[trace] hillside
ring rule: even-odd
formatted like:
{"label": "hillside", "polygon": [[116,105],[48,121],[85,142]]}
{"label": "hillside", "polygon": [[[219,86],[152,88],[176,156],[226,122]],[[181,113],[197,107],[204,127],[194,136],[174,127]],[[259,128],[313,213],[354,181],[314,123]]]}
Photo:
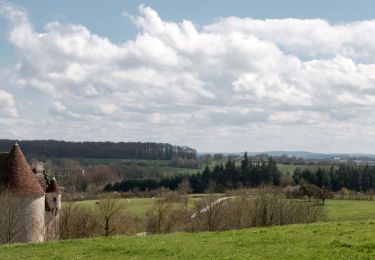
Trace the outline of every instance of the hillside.
{"label": "hillside", "polygon": [[202,233],[191,234],[181,233],[166,235],[154,235],[143,237],[116,237],[75,240],[38,244],[9,245],[0,247],[1,259],[142,259],[270,259],[308,259],[317,258],[346,259],[350,258],[361,259],[375,258],[375,221],[366,222],[340,222],[282,226],[267,228],[257,228],[224,232]]}

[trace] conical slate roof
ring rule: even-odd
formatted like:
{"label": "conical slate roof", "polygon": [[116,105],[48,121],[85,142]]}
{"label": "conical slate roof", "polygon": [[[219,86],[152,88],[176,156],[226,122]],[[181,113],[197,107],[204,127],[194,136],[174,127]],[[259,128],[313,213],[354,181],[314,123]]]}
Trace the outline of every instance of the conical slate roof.
{"label": "conical slate roof", "polygon": [[8,153],[0,153],[0,192],[2,187],[7,180],[8,165]]}
{"label": "conical slate roof", "polygon": [[21,150],[17,143],[15,144],[7,156],[3,154],[0,155],[0,187],[14,193],[19,193],[33,195],[43,195],[45,194],[41,186],[33,175],[32,171]]}
{"label": "conical slate roof", "polygon": [[46,193],[56,193],[60,191],[59,187],[58,186],[57,182],[55,178],[51,178],[53,179],[50,181],[48,186],[46,190]]}

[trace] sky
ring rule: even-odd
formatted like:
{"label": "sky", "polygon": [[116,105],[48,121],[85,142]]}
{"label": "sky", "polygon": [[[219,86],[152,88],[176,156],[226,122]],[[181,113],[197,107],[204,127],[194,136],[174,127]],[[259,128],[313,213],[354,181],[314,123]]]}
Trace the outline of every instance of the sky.
{"label": "sky", "polygon": [[219,152],[268,151],[273,150],[348,153],[375,153],[375,36],[374,1],[303,1],[299,0],[273,1],[269,0],[259,1],[87,1],[49,1],[45,0],[13,1],[0,1],[0,138],[19,139],[51,139],[73,141],[139,141],[164,142],[196,148],[200,152]]}

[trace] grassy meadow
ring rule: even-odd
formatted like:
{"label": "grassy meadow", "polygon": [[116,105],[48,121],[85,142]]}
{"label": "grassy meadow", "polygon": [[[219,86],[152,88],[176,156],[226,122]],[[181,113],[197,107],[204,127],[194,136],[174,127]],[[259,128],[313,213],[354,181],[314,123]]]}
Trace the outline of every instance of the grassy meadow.
{"label": "grassy meadow", "polygon": [[[223,232],[183,233],[177,233],[165,235],[149,235],[144,237],[130,236],[107,237],[59,241],[36,244],[15,244],[0,246],[0,259],[148,259],[302,259],[368,259],[375,258],[375,202],[371,201],[327,200],[325,207],[326,219],[319,223],[255,228]],[[124,210],[143,218],[155,201],[151,198],[137,198],[127,199],[120,199]],[[96,200],[78,202],[79,204],[91,207],[95,206]],[[189,205],[192,206],[200,197],[191,195]]]}
{"label": "grassy meadow", "polygon": [[298,166],[299,165],[284,164],[278,163],[277,166],[280,171],[284,174],[290,173],[288,174],[292,175],[293,175],[293,174],[295,170]]}
{"label": "grassy meadow", "polygon": [[147,172],[157,169],[161,171],[164,175],[179,174],[193,174],[204,169],[205,165],[198,169],[192,168],[188,168],[174,167],[170,165],[170,160],[135,160],[113,159],[89,158],[81,158],[77,160],[82,164],[80,165],[86,166],[109,165],[115,165],[117,164],[129,166],[130,165],[135,165]]}
{"label": "grassy meadow", "polygon": [[[130,213],[133,214],[142,219],[146,217],[147,212],[151,209],[154,204],[155,199],[149,198],[131,198],[129,199],[123,198],[120,199],[122,210]],[[82,206],[95,207],[97,200],[88,200],[84,201],[80,201],[76,203],[78,203],[78,205]],[[193,195],[195,196],[190,196],[188,203],[188,207],[192,207],[194,206],[196,201],[200,200],[201,196],[204,196],[202,195]]]}
{"label": "grassy meadow", "polygon": [[1,246],[0,251],[1,259],[108,259],[328,259],[370,259],[375,258],[375,221],[358,221],[356,222],[336,222],[301,225],[278,226],[265,228],[256,228],[223,232],[186,233],[179,233],[164,235],[154,235],[142,237],[115,237],[72,240],[35,244],[17,244]]}
{"label": "grassy meadow", "polygon": [[327,200],[325,208],[327,221],[360,221],[375,220],[375,201],[348,200]]}
{"label": "grassy meadow", "polygon": [[[135,160],[113,159],[89,158],[81,158],[77,160],[84,166],[91,166],[104,165],[119,164],[132,165],[130,164],[136,165],[146,171],[146,172],[156,167],[160,169],[164,175],[179,174],[194,174],[198,172],[198,171],[202,172],[207,164],[212,170],[216,165],[225,164],[225,162],[215,161],[210,162],[212,163],[206,164],[202,163],[200,168],[196,169],[192,168],[183,168],[170,166],[170,160]],[[287,174],[288,173],[292,175],[294,171],[300,165],[295,165],[278,163],[277,166],[282,173]],[[240,162],[239,161],[235,163],[239,166]]]}
{"label": "grassy meadow", "polygon": [[[325,203],[325,221],[329,222],[338,221],[365,221],[375,219],[375,201],[342,200],[327,200]],[[145,218],[147,211],[151,209],[153,205],[154,201],[152,198],[129,198],[131,199],[122,198],[120,200],[124,211],[131,213],[141,218],[141,219]],[[195,195],[189,197],[189,207],[193,207],[195,203],[200,199],[202,195]],[[95,207],[96,200],[88,200],[79,202],[77,204],[91,207]]]}
{"label": "grassy meadow", "polygon": [[[328,259],[375,259],[375,201],[337,200],[327,200],[324,207],[325,216],[323,221],[319,223],[268,227],[219,232],[187,233],[177,233],[164,235],[130,236],[117,236],[59,241],[36,244],[15,244],[0,246],[0,259],[80,259]],[[148,211],[153,207],[155,200],[151,198],[120,198],[122,210],[135,215],[141,220],[145,220]],[[143,167],[163,167],[173,173],[177,172],[164,161],[159,161],[152,164],[149,160]],[[282,173],[292,173],[297,166],[277,164]],[[96,199],[76,202],[79,206],[96,207]],[[198,200],[205,195],[189,195],[189,207],[193,207]],[[104,161],[93,161],[88,164],[104,164]],[[197,169],[189,169],[193,172],[197,172]],[[183,171],[183,168],[175,168]]]}

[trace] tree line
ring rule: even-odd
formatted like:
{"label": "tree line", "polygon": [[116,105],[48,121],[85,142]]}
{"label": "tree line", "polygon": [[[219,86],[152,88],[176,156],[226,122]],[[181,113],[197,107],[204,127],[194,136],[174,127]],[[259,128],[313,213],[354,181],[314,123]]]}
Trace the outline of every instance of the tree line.
{"label": "tree line", "polygon": [[[207,189],[210,183],[214,183],[217,191],[220,192],[226,189],[236,189],[242,187],[256,187],[262,185],[270,185],[279,186],[283,176],[278,168],[275,160],[270,156],[267,161],[257,162],[251,162],[246,152],[239,164],[230,159],[224,164],[217,165],[212,168],[206,167],[203,171],[193,175],[164,177],[160,179],[130,179],[105,185],[104,191],[112,191],[125,192],[133,190],[143,191],[154,190],[160,188],[167,188],[171,190],[176,190],[180,183],[186,178],[189,182],[193,193],[202,193]],[[346,165],[338,165],[340,166],[322,167],[310,167],[306,168],[300,167],[296,168],[292,176],[292,184],[287,185],[301,185],[305,183],[313,184],[320,188],[325,188],[331,191],[336,192],[344,188],[354,191],[361,192],[366,192],[375,190],[375,166],[369,165],[360,166]]]}
{"label": "tree line", "polygon": [[157,160],[169,160],[174,156],[186,159],[196,159],[196,150],[186,146],[177,146],[166,143],[140,142],[71,142],[51,140],[20,140],[22,141],[4,139],[0,139],[0,151],[9,151],[14,143],[17,141],[26,155],[37,155],[44,156],[49,158],[53,157],[58,158],[100,158],[123,159],[134,159]]}
{"label": "tree line", "polygon": [[225,164],[216,165],[212,170],[207,165],[203,172],[199,172],[190,176],[179,176],[165,177],[160,180],[147,179],[141,180],[124,180],[120,182],[110,183],[105,186],[104,191],[120,191],[125,192],[136,189],[140,191],[151,190],[163,187],[172,190],[176,190],[179,185],[184,179],[188,179],[193,193],[202,193],[208,188],[210,184],[214,183],[217,191],[223,191],[226,189],[235,189],[241,187],[255,187],[263,184],[270,185],[279,185],[281,176],[281,173],[278,169],[275,161],[270,157],[268,161],[258,162],[250,162],[246,152],[239,165],[236,165],[235,161],[229,159]]}
{"label": "tree line", "polygon": [[310,169],[312,168],[296,168],[296,169],[293,175],[293,178],[296,184],[300,184],[304,181],[315,185],[319,187],[325,187],[335,192],[341,190],[342,188],[346,188],[353,191],[363,192],[367,192],[375,189],[375,166],[370,165],[358,166],[341,165],[336,167],[332,166],[328,168],[321,168],[321,167]]}

